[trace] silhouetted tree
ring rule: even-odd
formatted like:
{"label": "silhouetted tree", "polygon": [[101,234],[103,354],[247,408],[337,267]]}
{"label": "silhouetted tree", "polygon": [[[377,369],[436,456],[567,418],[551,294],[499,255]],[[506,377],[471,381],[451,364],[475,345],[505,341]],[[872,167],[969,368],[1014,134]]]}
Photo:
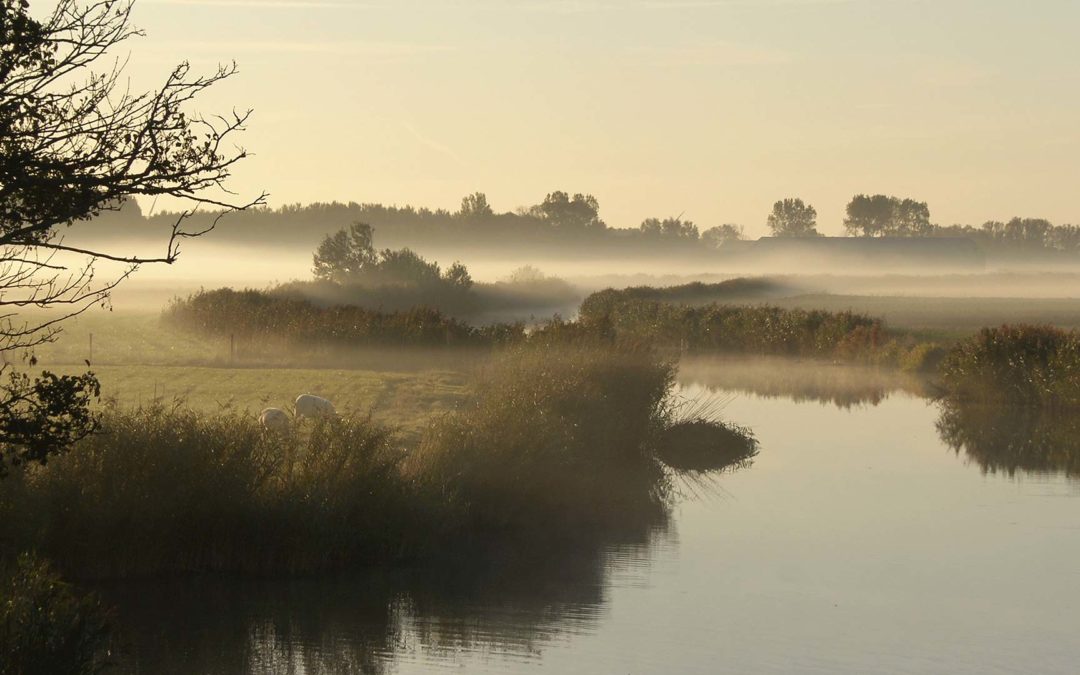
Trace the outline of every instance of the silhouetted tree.
{"label": "silhouetted tree", "polygon": [[925,236],[932,232],[929,209],[926,203],[878,194],[873,196],[856,195],[846,207],[847,217],[844,222],[845,227],[850,235],[871,237],[876,236]]}
{"label": "silhouetted tree", "polygon": [[816,229],[816,220],[817,214],[815,209],[798,198],[788,198],[775,203],[767,221],[773,236],[780,237],[794,237],[821,236]]}
{"label": "silhouetted tree", "polygon": [[473,279],[465,266],[459,262],[454,262],[443,274],[443,279],[454,286],[464,290],[470,289],[473,285]]}
{"label": "silhouetted tree", "polygon": [[458,215],[463,218],[485,218],[493,215],[493,211],[489,204],[485,194],[480,192],[477,192],[466,196],[462,199],[460,211]]}
{"label": "silhouetted tree", "polygon": [[326,237],[320,244],[313,257],[313,273],[316,279],[344,285],[356,285],[368,287],[387,286],[407,286],[432,288],[441,286],[466,291],[471,288],[473,281],[466,267],[456,262],[443,273],[437,263],[428,261],[410,249],[406,248],[396,250],[386,249],[377,252],[374,247],[374,229],[363,223],[355,223],[349,227]]}
{"label": "silhouetted tree", "polygon": [[599,217],[599,205],[597,199],[591,195],[575,194],[572,199],[566,192],[557,191],[547,195],[543,202],[529,210],[530,214],[545,220],[557,229],[570,231],[603,230],[606,226]]}
{"label": "silhouetted tree", "polygon": [[316,279],[334,281],[342,283],[354,280],[375,265],[378,259],[373,243],[373,229],[367,224],[358,222],[327,237],[321,242],[313,256],[313,273]]}
{"label": "silhouetted tree", "polygon": [[643,221],[640,226],[640,231],[647,236],[675,240],[697,240],[699,236],[698,227],[692,222],[683,220],[679,217],[661,219],[655,218],[649,218]]}
{"label": "silhouetted tree", "polygon": [[724,224],[704,231],[701,235],[701,241],[711,248],[718,248],[729,242],[741,240],[744,236],[742,227],[734,224]]}
{"label": "silhouetted tree", "polygon": [[[236,73],[235,65],[223,66],[206,76],[193,75],[187,63],[176,67],[158,90],[142,93],[132,90],[123,73],[123,61],[107,60],[109,68],[95,72],[96,63],[113,48],[140,33],[130,25],[131,0],[59,0],[44,21],[30,17],[26,0],[0,0],[0,251],[0,352],[23,351],[54,338],[64,320],[108,299],[111,290],[141,263],[172,263],[178,257],[180,240],[209,232],[217,220],[190,231],[182,226],[194,210],[205,205],[226,212],[263,203],[263,195],[248,203],[235,203],[223,188],[234,164],[245,157],[244,149],[231,150],[231,137],[244,127],[249,112],[203,118],[186,109],[201,92]],[[60,378],[47,373],[40,378],[12,377],[1,387],[0,400],[0,462],[41,461],[95,428],[87,407],[98,388],[93,375]],[[123,256],[95,246],[79,247],[65,243],[62,231],[103,211],[119,209],[134,196],[177,198],[190,207],[177,214],[161,256]],[[128,264],[126,271],[105,282],[96,281],[93,264],[101,259]],[[62,309],[62,313],[34,323],[18,312],[27,307]]]}

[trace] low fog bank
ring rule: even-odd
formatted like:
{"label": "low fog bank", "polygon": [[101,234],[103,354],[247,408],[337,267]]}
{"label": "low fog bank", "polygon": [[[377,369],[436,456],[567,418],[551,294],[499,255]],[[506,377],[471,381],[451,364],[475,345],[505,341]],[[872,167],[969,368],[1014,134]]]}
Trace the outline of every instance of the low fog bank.
{"label": "low fog bank", "polygon": [[[739,277],[766,277],[782,290],[776,297],[815,296],[874,296],[906,298],[1030,298],[1061,299],[1080,298],[1080,271],[998,270],[947,272],[932,268],[916,273],[836,267],[827,273],[801,273],[796,261],[773,267],[727,267],[717,262],[661,257],[655,260],[631,259],[616,260],[545,256],[522,251],[516,256],[491,257],[480,252],[471,256],[468,251],[433,248],[418,251],[421,255],[446,267],[458,261],[466,265],[473,279],[481,285],[503,282],[525,265],[570,285],[556,306],[548,302],[512,302],[476,319],[480,321],[526,320],[556,313],[571,317],[580,299],[590,293],[607,288],[638,286],[670,287],[694,282],[715,283]],[[209,238],[184,242],[180,258],[174,265],[147,264],[114,292],[113,305],[117,310],[158,311],[173,297],[184,296],[204,288],[228,287],[264,289],[293,281],[312,278],[312,251],[305,246],[256,245],[243,247],[220,243]],[[159,249],[132,241],[116,243],[111,249],[120,254],[161,254]],[[118,273],[122,267],[105,263],[99,267],[101,279]],[[497,286],[487,291],[498,294]]]}

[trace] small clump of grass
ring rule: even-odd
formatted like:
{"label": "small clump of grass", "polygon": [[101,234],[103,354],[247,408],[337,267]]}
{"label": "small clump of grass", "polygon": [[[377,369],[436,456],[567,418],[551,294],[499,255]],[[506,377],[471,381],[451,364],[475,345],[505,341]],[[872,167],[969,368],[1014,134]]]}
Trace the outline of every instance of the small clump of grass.
{"label": "small clump of grass", "polygon": [[722,418],[722,410],[731,401],[731,397],[703,396],[676,402],[673,398],[656,446],[656,455],[664,465],[677,472],[685,474],[698,475],[746,465],[757,454],[758,442],[750,429],[725,422]]}

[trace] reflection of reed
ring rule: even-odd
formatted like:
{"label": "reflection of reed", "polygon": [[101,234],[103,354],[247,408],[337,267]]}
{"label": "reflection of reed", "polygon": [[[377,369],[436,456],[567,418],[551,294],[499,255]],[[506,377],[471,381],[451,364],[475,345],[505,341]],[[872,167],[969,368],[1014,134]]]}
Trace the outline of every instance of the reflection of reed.
{"label": "reflection of reed", "polygon": [[986,473],[1002,472],[1010,476],[1020,473],[1037,474],[1063,474],[1071,478],[1080,478],[1080,416],[1035,408],[980,405],[966,405],[945,401],[936,426],[942,439],[958,453],[962,450]]}
{"label": "reflection of reed", "polygon": [[769,398],[787,397],[796,402],[810,401],[831,404],[844,409],[866,405],[877,406],[895,392],[899,391],[921,396],[928,395],[928,384],[924,379],[912,374],[866,366],[842,365],[818,361],[771,357],[746,358],[736,357],[685,357],[680,364],[679,382],[684,385],[697,385],[714,392],[721,391],[746,393]]}
{"label": "reflection of reed", "polygon": [[602,616],[611,572],[649,564],[654,548],[672,537],[665,522],[640,523],[593,544],[560,550],[487,552],[408,570],[378,570],[347,577],[295,580],[239,580],[227,578],[131,583],[101,589],[105,598],[116,605],[118,618],[129,648],[120,655],[119,672],[196,672],[209,674],[279,672],[330,673],[380,673],[393,671],[396,660],[460,658],[463,653],[532,659],[542,646],[561,635],[575,635],[593,629]]}

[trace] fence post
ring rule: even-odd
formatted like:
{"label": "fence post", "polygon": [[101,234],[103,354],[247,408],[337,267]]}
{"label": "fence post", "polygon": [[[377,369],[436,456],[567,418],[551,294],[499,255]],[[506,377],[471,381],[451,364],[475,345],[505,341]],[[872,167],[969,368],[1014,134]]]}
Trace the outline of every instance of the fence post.
{"label": "fence post", "polygon": [[89,356],[88,360],[91,364],[93,361],[93,334],[91,331],[89,334]]}
{"label": "fence post", "polygon": [[235,361],[235,334],[231,332],[230,337],[230,362]]}

